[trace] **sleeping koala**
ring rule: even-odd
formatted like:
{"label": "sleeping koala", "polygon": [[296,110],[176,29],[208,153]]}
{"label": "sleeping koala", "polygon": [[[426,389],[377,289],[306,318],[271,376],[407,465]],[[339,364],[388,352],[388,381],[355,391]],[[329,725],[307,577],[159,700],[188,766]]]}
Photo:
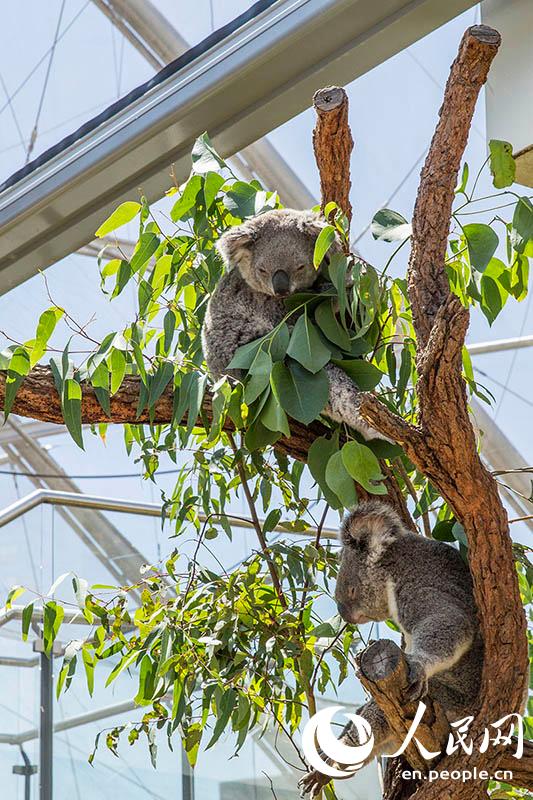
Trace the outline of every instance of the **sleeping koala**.
{"label": "sleeping koala", "polygon": [[[269,211],[228,230],[218,241],[217,246],[226,266],[226,272],[219,282],[209,301],[202,331],[203,350],[209,372],[214,379],[229,373],[238,378],[239,372],[227,368],[239,347],[269,333],[288,314],[283,299],[292,294],[311,289],[321,276],[313,266],[313,256],[316,239],[326,223],[323,217],[313,212],[283,209]],[[343,422],[356,429],[367,439],[381,436],[360,417],[358,410],[360,392],[343,370],[329,363],[325,368],[329,379],[329,400],[323,413],[335,421]],[[340,242],[334,242],[332,252],[341,252]]]}
{"label": "sleeping koala", "polygon": [[[405,690],[405,701],[417,701],[427,694],[440,703],[449,721],[458,721],[473,711],[480,685],[483,660],[483,647],[469,570],[457,550],[446,543],[425,538],[408,530],[391,507],[380,501],[367,501],[346,515],[341,526],[342,552],[335,594],[339,613],[344,620],[355,624],[392,619],[403,633],[409,672],[409,684]],[[378,705],[372,699],[356,711],[370,723],[376,745],[368,761],[382,754],[395,752],[401,745],[393,736]],[[315,770],[307,774],[300,783],[303,792],[314,797],[331,778]],[[349,723],[339,738],[347,745],[359,745],[353,724]]]}

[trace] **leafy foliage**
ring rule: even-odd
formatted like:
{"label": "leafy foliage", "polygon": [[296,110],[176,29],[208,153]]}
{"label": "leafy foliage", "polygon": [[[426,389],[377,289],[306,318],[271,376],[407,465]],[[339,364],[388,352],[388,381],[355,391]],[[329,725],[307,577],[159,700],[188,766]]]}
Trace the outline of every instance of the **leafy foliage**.
{"label": "leafy foliage", "polygon": [[[103,594],[74,577],[73,586],[80,609],[91,626],[91,635],[68,646],[57,689],[66,692],[81,664],[91,693],[97,663],[111,658],[110,684],[131,667],[138,668],[137,704],[146,711],[138,725],[127,729],[130,744],[144,734],[154,760],[156,729],[166,730],[169,744],[178,733],[193,764],[202,740],[213,747],[225,729],[232,730],[239,750],[252,728],[275,725],[290,737],[327,687],[334,690],[346,677],[358,639],[356,630],[320,616],[321,599],[330,595],[336,572],[335,549],[322,543],[320,515],[328,506],[338,510],[357,503],[357,484],[376,496],[387,493],[386,475],[392,475],[404,493],[412,498],[413,514],[436,539],[453,542],[465,552],[464,532],[429,482],[417,472],[400,447],[379,440],[365,441],[355,432],[323,418],[325,433],[313,440],[306,466],[287,458],[274,444],[290,434],[291,419],[308,424],[321,416],[328,397],[327,362],[334,362],[364,391],[375,391],[393,411],[414,422],[418,411],[414,335],[405,279],[389,277],[389,266],[410,235],[410,223],[398,212],[381,208],[371,224],[375,239],[396,246],[381,270],[349,254],[347,221],[332,203],[325,209],[329,224],[317,239],[313,263],[324,273],[320,290],[289,297],[285,319],[269,334],[238,349],[230,367],[244,372],[242,381],[223,378],[212,386],[205,369],[200,334],[208,300],[224,269],[214,246],[221,233],[249,217],[280,206],[278,195],[236,177],[203,134],[193,147],[191,175],[185,184],[168,192],[175,200],[168,220],[157,222],[145,198],[122,204],[96,231],[101,237],[138,218],[138,240],[131,258],[106,259],[106,245],[98,256],[102,290],[112,301],[130,286],[138,297],[135,318],[124,329],[109,332],[80,365],[73,365],[68,348],[50,362],[68,430],[81,448],[81,385],[91,384],[105,415],[109,415],[110,399],[131,375],[141,381],[136,415],[147,412],[150,423],[124,426],[125,446],[143,465],[147,479],[155,477],[161,458],[168,457],[181,468],[172,494],[163,496],[165,515],[173,523],[176,546],[163,569],[149,568],[136,585]],[[480,210],[466,164],[459,184],[446,268],[452,290],[465,306],[479,307],[491,325],[510,298],[520,301],[526,296],[533,243],[533,207],[529,198],[505,191],[483,199],[482,217],[511,198],[509,220],[496,215],[487,223],[462,216]],[[246,496],[261,547],[228,573],[216,573],[202,565],[202,548],[212,537],[232,535],[229,501],[240,491]],[[63,319],[80,335],[85,335],[64,309],[53,306],[41,315],[34,338],[0,354],[0,369],[7,370],[5,411],[8,415],[24,377],[45,354],[57,323]],[[514,163],[506,143],[491,143],[490,163],[496,187],[511,185]],[[61,624],[61,605],[49,600],[44,614],[44,639],[49,650]],[[173,417],[168,425],[153,424],[155,405],[167,389],[173,388]],[[487,401],[465,349],[464,375],[469,391]],[[345,243],[344,253],[323,261],[336,235]],[[195,532],[197,547],[193,557],[186,557],[185,534]],[[115,753],[122,727],[107,733],[106,745]],[[33,608],[30,602],[23,613],[23,635],[27,637]],[[314,540],[289,535],[304,533],[315,526]],[[285,540],[268,538],[274,530],[287,532]],[[192,457],[183,463],[179,451],[192,450]],[[203,401],[209,388],[211,415]],[[19,596],[18,586],[8,602]]]}

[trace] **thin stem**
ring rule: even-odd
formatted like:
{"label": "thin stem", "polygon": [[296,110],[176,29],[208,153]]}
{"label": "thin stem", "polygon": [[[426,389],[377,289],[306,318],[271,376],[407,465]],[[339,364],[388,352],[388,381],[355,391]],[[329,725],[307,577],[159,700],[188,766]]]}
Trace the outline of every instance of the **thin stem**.
{"label": "thin stem", "polygon": [[[409,493],[414,500],[417,506],[419,503],[418,495],[414,486],[400,457],[395,459],[395,463]],[[428,538],[431,538],[431,527],[428,510],[425,510],[422,514],[422,518],[424,531],[424,535]]]}
{"label": "thin stem", "polygon": [[252,522],[262,551],[266,559],[273,585],[279,600],[285,611],[288,608],[287,601],[284,594],[275,565],[269,552],[268,547],[256,509],[252,494],[250,490],[243,462],[242,457],[238,455],[238,449],[233,435],[227,431],[227,436],[235,456],[237,469],[249,509]]}

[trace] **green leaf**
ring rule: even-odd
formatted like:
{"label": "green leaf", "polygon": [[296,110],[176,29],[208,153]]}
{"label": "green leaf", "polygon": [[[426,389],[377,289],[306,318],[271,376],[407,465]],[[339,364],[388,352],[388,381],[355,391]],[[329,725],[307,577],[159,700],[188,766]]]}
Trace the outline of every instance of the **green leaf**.
{"label": "green leaf", "polygon": [[150,381],[148,400],[148,406],[150,410],[154,409],[157,402],[161,396],[174,374],[174,367],[172,362],[166,361],[159,365],[156,372],[152,377]]}
{"label": "green leaf", "polygon": [[204,190],[205,208],[208,212],[215,199],[218,192],[224,184],[225,180],[222,176],[215,172],[208,172],[205,177]]}
{"label": "green leaf", "polygon": [[533,206],[528,197],[523,196],[519,200],[514,211],[510,237],[512,245],[518,253],[523,254],[528,242],[533,241]]}
{"label": "green leaf", "polygon": [[62,409],[65,424],[73,439],[80,448],[84,449],[83,443],[81,413],[82,390],[80,384],[74,379],[67,378],[64,382],[63,386],[62,403]]}
{"label": "green leaf", "polygon": [[463,226],[463,232],[467,243],[471,266],[479,272],[483,272],[493,256],[498,246],[499,242],[498,236],[490,226],[480,223],[473,223]]}
{"label": "green leaf", "polygon": [[313,374],[304,369],[297,363],[290,361],[288,368],[283,362],[276,362],[273,366],[271,377],[271,385],[277,400],[285,411],[293,418],[307,425],[319,416],[327,402],[329,390],[329,382],[326,374],[323,370]]}
{"label": "green leaf", "polygon": [[432,531],[432,538],[441,541],[450,542],[454,542],[455,538],[453,534],[453,528],[456,522],[455,518],[450,520],[444,520],[437,522]]}
{"label": "green leaf", "polygon": [[117,392],[121,385],[125,374],[126,366],[126,359],[122,350],[117,349],[113,349],[108,362],[111,375],[111,394],[113,395]]}
{"label": "green leaf", "polygon": [[330,488],[326,480],[326,467],[331,456],[338,451],[338,436],[333,436],[330,440],[323,436],[314,440],[308,452],[307,464],[312,475],[322,491],[327,502],[332,508],[336,509],[340,508],[342,504],[337,495]]}
{"label": "green leaf", "polygon": [[280,432],[287,437],[291,436],[287,417],[283,409],[271,391],[265,404],[260,413],[259,418],[260,422],[268,429],[275,432]]}
{"label": "green leaf", "polygon": [[281,436],[280,432],[275,432],[270,430],[263,425],[260,419],[256,419],[249,427],[246,432],[244,442],[246,449],[251,452],[266,447],[275,443]]}
{"label": "green leaf", "polygon": [[374,216],[371,223],[371,231],[374,239],[387,242],[399,242],[409,238],[412,232],[412,227],[402,215],[390,209],[384,208],[378,211]]}
{"label": "green leaf", "polygon": [[501,292],[495,280],[487,275],[483,275],[481,279],[481,296],[482,298],[480,307],[487,320],[491,326],[501,311],[503,306]]}
{"label": "green leaf", "polygon": [[33,614],[34,604],[35,603],[31,602],[25,607],[22,612],[22,637],[23,641],[27,641],[30,626]]}
{"label": "green leaf", "polygon": [[508,142],[500,140],[489,140],[490,164],[490,170],[493,177],[493,184],[495,188],[501,189],[506,187],[512,185],[515,179],[516,165],[513,155],[513,150],[512,145]]}
{"label": "green leaf", "polygon": [[48,342],[58,322],[63,316],[63,310],[54,306],[41,314],[37,327],[35,339],[35,343],[30,353],[30,361],[31,369],[37,363],[44,353]]}
{"label": "green leaf", "polygon": [[355,485],[344,464],[341,451],[336,451],[330,458],[327,463],[325,473],[325,478],[328,486],[340,500],[344,508],[349,508],[357,505],[357,495]]}
{"label": "green leaf", "polygon": [[310,372],[316,373],[324,367],[329,361],[331,356],[331,352],[323,343],[316,328],[310,321],[305,312],[297,321],[292,331],[287,351],[288,355],[298,362]]}
{"label": "green leaf", "polygon": [[369,492],[375,494],[386,494],[388,489],[380,482],[385,478],[382,474],[378,460],[374,454],[367,446],[355,441],[350,441],[345,444],[341,451],[343,463],[349,475]]}
{"label": "green leaf", "polygon": [[150,704],[154,694],[157,666],[147,654],[141,660],[139,675],[139,684],[138,691],[134,699],[136,705],[146,705]]}
{"label": "green leaf", "polygon": [[115,286],[111,296],[113,299],[119,296],[129,281],[133,273],[130,263],[126,260],[120,260],[119,264],[117,277]]}
{"label": "green leaf", "polygon": [[349,351],[351,346],[351,341],[348,332],[343,328],[338,320],[333,308],[333,300],[327,300],[318,305],[315,311],[315,319],[323,334],[333,343],[337,345],[344,350]]}
{"label": "green leaf", "polygon": [[64,616],[64,609],[54,601],[49,601],[44,606],[43,629],[43,636],[44,650],[47,655],[51,653],[55,639],[56,639]]}
{"label": "green leaf", "polygon": [[379,384],[385,374],[374,365],[366,361],[359,359],[354,359],[338,360],[334,359],[333,363],[342,369],[352,380],[361,391],[371,391]]}
{"label": "green leaf", "polygon": [[17,393],[25,377],[30,372],[30,357],[28,351],[23,347],[17,347],[13,352],[10,360],[5,383],[5,391],[4,408],[6,419],[12,408]]}
{"label": "green leaf", "polygon": [[244,400],[247,405],[251,405],[262,393],[269,384],[272,367],[272,359],[268,353],[261,349],[257,353],[250,367],[248,379],[247,378],[244,394]]}
{"label": "green leaf", "polygon": [[193,169],[195,173],[205,173],[210,171],[219,172],[220,168],[225,166],[223,159],[217,154],[212,145],[208,135],[205,131],[201,136],[196,139],[192,153],[192,157]]}
{"label": "green leaf", "polygon": [[455,194],[464,194],[467,186],[469,174],[469,168],[467,163],[465,162],[463,166],[460,183],[455,190]]}
{"label": "green leaf", "polygon": [[327,252],[335,240],[335,236],[336,232],[334,227],[331,225],[326,225],[320,232],[317,238],[314,249],[313,262],[315,268],[318,269],[324,258]]}
{"label": "green leaf", "polygon": [[141,205],[136,202],[129,201],[121,204],[106,220],[98,229],[95,234],[96,237],[101,238],[134,219],[141,209]]}
{"label": "green leaf", "polygon": [[21,595],[25,593],[26,589],[22,586],[18,585],[12,588],[9,593],[5,605],[5,609],[10,609],[12,605]]}
{"label": "green leaf", "polygon": [[187,182],[180,196],[171,210],[170,214],[172,221],[176,222],[183,218],[196,204],[196,199],[203,185],[203,178],[199,175],[192,175]]}
{"label": "green leaf", "polygon": [[163,346],[164,352],[167,354],[171,346],[176,326],[176,315],[172,309],[168,309],[165,315],[163,322],[164,337]]}
{"label": "green leaf", "polygon": [[265,338],[263,337],[238,347],[232,359],[228,365],[228,369],[249,369],[257,355],[259,351],[265,343]]}
{"label": "green leaf", "polygon": [[206,750],[213,746],[218,740],[225,729],[239,696],[234,688],[231,688],[224,691],[219,707],[217,707],[217,719],[212,736],[207,745]]}
{"label": "green leaf", "polygon": [[146,232],[141,235],[133,255],[130,260],[130,264],[132,272],[135,273],[150,259],[160,245],[160,240],[154,233]]}

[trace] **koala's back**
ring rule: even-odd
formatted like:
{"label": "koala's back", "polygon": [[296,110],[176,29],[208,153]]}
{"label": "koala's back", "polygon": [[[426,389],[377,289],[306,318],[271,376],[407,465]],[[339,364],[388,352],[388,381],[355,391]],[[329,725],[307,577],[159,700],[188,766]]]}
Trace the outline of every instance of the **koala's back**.
{"label": "koala's back", "polygon": [[453,666],[440,672],[429,680],[429,694],[440,702],[450,719],[471,711],[480,688],[483,659],[483,645],[473,591],[471,575],[458,550],[448,544],[407,532],[388,547],[383,557],[395,562],[395,594],[400,618],[399,622],[408,640],[411,630],[425,617],[438,619],[434,636],[453,639],[456,630],[455,621],[466,620],[474,633],[471,646]]}
{"label": "koala's back", "polygon": [[237,269],[233,269],[223,275],[209,301],[202,331],[202,339],[204,354],[209,371],[213,377],[218,377],[227,371],[227,367],[237,348],[266,334],[282,320],[287,313],[284,304],[280,299],[253,291],[242,278]]}

